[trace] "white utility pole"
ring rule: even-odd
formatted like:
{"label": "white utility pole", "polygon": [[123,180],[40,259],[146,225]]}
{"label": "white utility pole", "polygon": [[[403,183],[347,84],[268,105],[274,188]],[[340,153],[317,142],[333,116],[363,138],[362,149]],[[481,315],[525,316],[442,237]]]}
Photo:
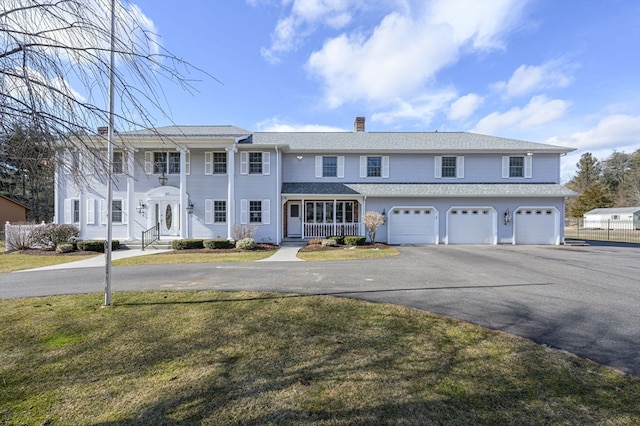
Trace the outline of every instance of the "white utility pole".
{"label": "white utility pole", "polygon": [[114,87],[115,73],[114,69],[115,65],[115,0],[111,0],[111,23],[110,46],[109,90],[109,108],[108,131],[108,156],[107,179],[107,224],[105,250],[105,291],[104,306],[110,306],[111,302],[111,270],[112,238],[113,188],[112,184],[113,176],[114,129],[114,110],[115,98]]}

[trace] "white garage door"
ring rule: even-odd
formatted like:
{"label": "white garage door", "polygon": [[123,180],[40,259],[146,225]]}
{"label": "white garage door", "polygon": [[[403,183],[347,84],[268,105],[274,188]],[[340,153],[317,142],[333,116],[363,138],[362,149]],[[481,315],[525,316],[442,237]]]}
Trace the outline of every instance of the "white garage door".
{"label": "white garage door", "polygon": [[495,244],[497,241],[497,234],[496,215],[495,210],[490,208],[476,207],[457,207],[449,210],[447,215],[448,233],[447,243],[452,244]]}
{"label": "white garage door", "polygon": [[389,230],[389,236],[388,240],[390,244],[437,244],[437,212],[434,208],[428,207],[408,207],[400,208],[396,207],[389,212],[388,222]]}
{"label": "white garage door", "polygon": [[517,209],[514,216],[514,244],[559,244],[559,239],[557,224],[557,210],[550,208],[528,208]]}

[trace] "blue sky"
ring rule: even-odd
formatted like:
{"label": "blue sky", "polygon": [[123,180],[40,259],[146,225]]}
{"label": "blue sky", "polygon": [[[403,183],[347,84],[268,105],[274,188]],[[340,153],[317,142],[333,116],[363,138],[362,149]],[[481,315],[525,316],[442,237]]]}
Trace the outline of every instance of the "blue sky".
{"label": "blue sky", "polygon": [[[579,156],[588,150],[602,160],[614,150],[630,152],[640,148],[640,2],[636,0],[438,0],[180,0],[133,0],[157,31],[164,48],[209,73],[221,82],[194,74],[196,93],[188,93],[173,85],[164,85],[174,124],[232,124],[252,131],[277,131],[352,130],[355,116],[366,116],[366,131],[466,131],[574,147],[578,150],[563,159],[563,180],[570,179]],[[167,121],[157,121],[156,126],[171,124]]]}

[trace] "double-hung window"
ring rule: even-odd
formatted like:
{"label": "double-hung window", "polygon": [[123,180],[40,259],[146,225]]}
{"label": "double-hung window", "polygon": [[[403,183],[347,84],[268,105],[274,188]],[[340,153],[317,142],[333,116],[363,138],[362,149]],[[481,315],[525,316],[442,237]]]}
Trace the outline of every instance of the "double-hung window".
{"label": "double-hung window", "polygon": [[240,175],[246,175],[250,174],[257,175],[270,175],[270,152],[250,152],[244,151],[240,153]]}
{"label": "double-hung window", "polygon": [[389,178],[389,156],[360,156],[360,178]]}
{"label": "double-hung window", "polygon": [[[147,151],[145,154],[145,174],[180,174],[181,152],[151,151]],[[185,173],[190,174],[190,152],[187,151],[182,154],[185,155],[185,167],[186,165]]]}
{"label": "double-hung window", "polygon": [[220,174],[227,174],[227,157],[226,152],[205,152],[205,175]]}
{"label": "double-hung window", "polygon": [[502,178],[532,178],[532,156],[528,155],[526,156],[504,156],[502,159]]}
{"label": "double-hung window", "polygon": [[249,223],[262,223],[262,202],[259,200],[249,200]]}
{"label": "double-hung window", "polygon": [[318,178],[325,177],[332,178],[344,178],[345,160],[344,156],[316,156],[315,161],[315,177]]}
{"label": "double-hung window", "polygon": [[464,157],[460,156],[435,156],[435,166],[434,177],[439,178],[460,179],[464,177]]}
{"label": "double-hung window", "polygon": [[256,200],[240,199],[240,223],[245,224],[249,223],[254,224],[270,224],[270,199]]}
{"label": "double-hung window", "polygon": [[226,221],[226,217],[227,213],[226,208],[226,201],[224,200],[215,200],[214,203],[214,210],[213,214],[215,223],[225,223]]}
{"label": "double-hung window", "polygon": [[123,174],[125,169],[124,164],[124,153],[121,151],[114,151],[113,154],[113,173],[116,174]]}
{"label": "double-hung window", "polygon": [[112,200],[112,222],[115,223],[123,223],[123,204],[122,200]]}
{"label": "double-hung window", "polygon": [[249,152],[249,164],[248,162],[249,168],[249,174],[262,174],[262,153],[260,152]]}
{"label": "double-hung window", "polygon": [[382,177],[382,157],[376,156],[371,157],[367,157],[367,177]]}

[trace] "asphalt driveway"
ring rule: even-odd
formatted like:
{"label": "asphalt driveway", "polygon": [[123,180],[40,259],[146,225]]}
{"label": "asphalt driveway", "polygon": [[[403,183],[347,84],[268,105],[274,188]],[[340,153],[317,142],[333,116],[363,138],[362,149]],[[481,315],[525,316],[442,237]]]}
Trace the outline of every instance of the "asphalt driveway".
{"label": "asphalt driveway", "polygon": [[[114,267],[112,277],[113,301],[117,304],[117,292],[126,290],[199,289],[272,291],[333,295],[400,304],[450,316],[531,339],[536,342],[559,348],[636,375],[640,375],[640,247],[593,246],[585,247],[550,246],[399,246],[400,256],[369,261],[313,262],[256,262],[248,264],[208,264]],[[0,298],[9,298],[79,293],[104,292],[104,267],[55,271],[0,274]]]}

